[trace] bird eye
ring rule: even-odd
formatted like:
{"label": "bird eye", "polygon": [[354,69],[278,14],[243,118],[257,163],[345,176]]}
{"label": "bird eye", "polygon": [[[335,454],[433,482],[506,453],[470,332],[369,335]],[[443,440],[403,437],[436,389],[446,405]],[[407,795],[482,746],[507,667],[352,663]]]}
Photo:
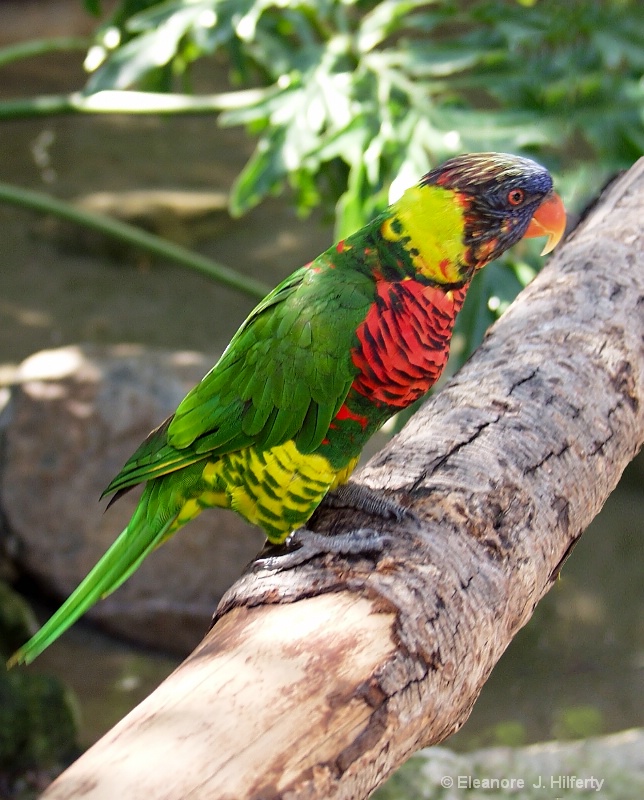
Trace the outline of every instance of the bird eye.
{"label": "bird eye", "polygon": [[525,198],[525,194],[523,190],[519,188],[516,188],[511,190],[508,194],[507,199],[511,206],[518,206],[522,204]]}

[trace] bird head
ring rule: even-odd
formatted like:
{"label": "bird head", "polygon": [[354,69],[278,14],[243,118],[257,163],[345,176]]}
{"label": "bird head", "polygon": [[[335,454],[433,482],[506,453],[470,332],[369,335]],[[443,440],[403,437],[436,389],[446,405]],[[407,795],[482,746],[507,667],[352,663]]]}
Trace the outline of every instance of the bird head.
{"label": "bird head", "polygon": [[461,242],[464,247],[461,258],[463,271],[467,274],[481,268],[523,238],[548,236],[542,255],[551,251],[563,236],[566,219],[565,209],[559,196],[554,192],[552,178],[545,168],[531,160],[513,155],[496,153],[473,153],[452,158],[425,175],[420,186],[436,186],[452,192],[454,201],[462,210],[463,225]]}

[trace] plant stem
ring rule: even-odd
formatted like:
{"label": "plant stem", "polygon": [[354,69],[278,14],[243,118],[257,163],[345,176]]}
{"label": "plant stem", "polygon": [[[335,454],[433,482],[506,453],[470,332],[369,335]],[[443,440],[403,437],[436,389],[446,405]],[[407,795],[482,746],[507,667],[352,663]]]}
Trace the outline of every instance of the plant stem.
{"label": "plant stem", "polygon": [[188,96],[180,94],[147,92],[128,90],[104,90],[87,95],[80,92],[58,95],[44,95],[26,99],[20,98],[0,102],[0,119],[26,118],[56,114],[83,113],[128,114],[197,114],[210,113],[242,107],[261,100],[269,93],[274,92],[275,88],[271,86],[264,89],[254,89],[197,96]]}
{"label": "plant stem", "polygon": [[90,228],[201,273],[219,283],[257,299],[262,299],[272,288],[258,280],[245,276],[226,266],[213,261],[184,247],[129,224],[108,216],[82,210],[72,204],[39,192],[21,188],[0,182],[0,200],[18,206],[54,215],[80,225]]}
{"label": "plant stem", "polygon": [[54,38],[33,40],[10,45],[0,49],[0,66],[22,59],[46,54],[52,52],[76,50],[87,50],[91,42],[88,38],[80,37],[56,37]]}
{"label": "plant stem", "polygon": [[6,120],[75,113],[80,112],[73,102],[73,95],[43,95],[33,98],[22,98],[0,101],[0,120]]}

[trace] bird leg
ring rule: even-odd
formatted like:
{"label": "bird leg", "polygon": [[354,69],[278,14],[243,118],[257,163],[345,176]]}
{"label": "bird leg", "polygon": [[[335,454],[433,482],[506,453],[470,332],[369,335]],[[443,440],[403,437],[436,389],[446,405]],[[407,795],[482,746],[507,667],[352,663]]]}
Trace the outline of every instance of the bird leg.
{"label": "bird leg", "polygon": [[290,569],[312,559],[317,556],[329,554],[346,555],[379,554],[393,541],[393,537],[370,528],[361,528],[334,535],[327,535],[315,532],[305,528],[299,528],[292,533],[284,543],[285,551],[279,554],[258,558],[253,564],[253,571],[266,570],[281,570]]}
{"label": "bird leg", "polygon": [[[379,554],[393,541],[391,536],[366,527],[335,534],[322,534],[303,527],[294,531],[283,544],[283,551],[276,554],[258,558],[253,565],[253,570],[257,571],[261,569],[276,570],[290,569],[317,556],[329,554],[345,555]],[[399,523],[408,520],[421,524],[414,512],[398,503],[383,497],[364,485],[350,482],[342,485],[324,498],[323,503],[332,508],[349,508]]]}
{"label": "bird leg", "polygon": [[408,518],[418,523],[418,519],[414,512],[397,502],[383,497],[365,485],[352,482],[348,482],[341,485],[332,492],[328,493],[322,503],[332,508],[347,507],[386,519],[401,522]]}

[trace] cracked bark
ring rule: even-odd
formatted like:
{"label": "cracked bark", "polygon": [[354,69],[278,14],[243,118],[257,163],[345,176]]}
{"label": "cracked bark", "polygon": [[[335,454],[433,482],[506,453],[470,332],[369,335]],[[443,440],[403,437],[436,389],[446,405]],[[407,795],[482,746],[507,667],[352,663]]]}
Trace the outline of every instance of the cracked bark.
{"label": "cracked bark", "polygon": [[643,159],[612,188],[541,273],[489,333],[482,346],[463,369],[356,478],[367,486],[413,509],[422,525],[379,523],[349,509],[320,508],[311,526],[320,531],[348,530],[361,526],[377,527],[393,537],[392,545],[374,558],[323,556],[287,572],[246,572],[221,601],[213,628],[193,654],[148,698],[63,774],[45,794],[44,798],[232,798],[241,799],[364,798],[416,749],[442,740],[463,724],[493,666],[555,579],[578,538],[595,515],[644,441],[644,163]]}

